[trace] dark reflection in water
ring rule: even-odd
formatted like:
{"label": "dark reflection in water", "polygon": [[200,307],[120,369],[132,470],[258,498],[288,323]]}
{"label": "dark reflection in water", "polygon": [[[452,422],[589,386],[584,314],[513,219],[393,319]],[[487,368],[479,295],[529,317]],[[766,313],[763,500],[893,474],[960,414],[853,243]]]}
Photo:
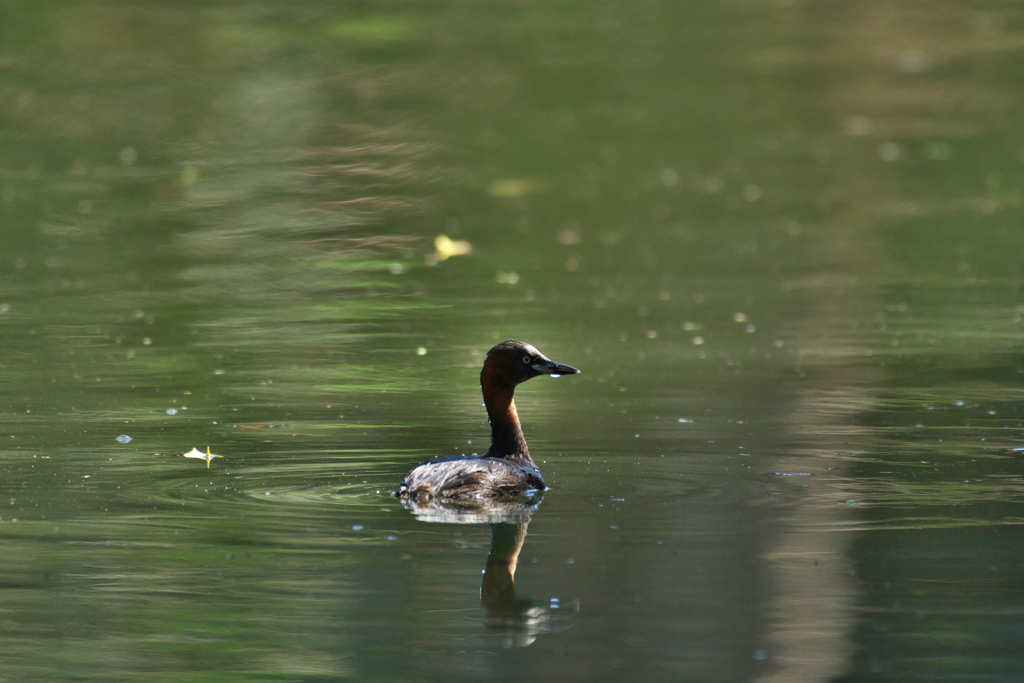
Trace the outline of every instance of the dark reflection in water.
{"label": "dark reflection in water", "polygon": [[481,603],[487,616],[487,628],[504,635],[506,645],[521,647],[531,645],[539,634],[563,630],[571,625],[569,619],[577,614],[580,606],[578,600],[564,602],[553,599],[547,602],[538,601],[516,595],[514,580],[519,556],[526,538],[528,522],[500,523],[491,525],[491,544],[481,588]]}
{"label": "dark reflection in water", "polygon": [[579,613],[580,605],[579,600],[562,600],[554,597],[546,602],[516,595],[515,574],[526,538],[530,519],[541,503],[542,493],[525,500],[490,500],[484,505],[464,505],[436,499],[426,503],[403,499],[402,504],[414,514],[419,521],[452,524],[489,524],[491,531],[491,541],[480,590],[481,604],[486,618],[485,625],[489,632],[500,634],[506,647],[524,647],[533,643],[538,635],[564,630],[572,625],[572,619]]}

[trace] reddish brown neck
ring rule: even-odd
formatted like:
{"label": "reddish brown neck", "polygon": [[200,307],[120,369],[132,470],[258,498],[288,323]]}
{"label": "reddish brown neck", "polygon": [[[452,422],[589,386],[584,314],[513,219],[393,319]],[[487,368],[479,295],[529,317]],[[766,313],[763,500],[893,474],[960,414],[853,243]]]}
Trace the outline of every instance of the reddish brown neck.
{"label": "reddish brown neck", "polygon": [[491,427],[491,447],[486,456],[533,464],[527,446],[518,417],[514,400],[514,386],[494,381],[486,367],[481,374],[483,396]]}

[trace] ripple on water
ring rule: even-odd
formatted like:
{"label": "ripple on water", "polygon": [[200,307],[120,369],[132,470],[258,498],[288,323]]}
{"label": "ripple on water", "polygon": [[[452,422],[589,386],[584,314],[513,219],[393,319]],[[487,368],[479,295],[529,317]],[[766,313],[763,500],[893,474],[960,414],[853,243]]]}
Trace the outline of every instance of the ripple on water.
{"label": "ripple on water", "polygon": [[339,511],[362,514],[386,508],[396,511],[402,509],[390,495],[398,478],[388,458],[380,460],[365,457],[360,461],[347,460],[342,466],[338,461],[314,462],[286,462],[257,466],[224,466],[212,469],[182,468],[169,475],[147,478],[139,486],[122,488],[120,497],[128,502],[179,510],[186,505],[193,514],[253,516],[267,515],[307,517],[311,515],[338,515]]}

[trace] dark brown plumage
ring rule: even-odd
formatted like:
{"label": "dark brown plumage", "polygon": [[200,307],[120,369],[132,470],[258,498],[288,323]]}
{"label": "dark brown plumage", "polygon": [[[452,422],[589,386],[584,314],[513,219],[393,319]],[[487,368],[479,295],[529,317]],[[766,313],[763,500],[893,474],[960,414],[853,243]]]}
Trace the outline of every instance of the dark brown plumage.
{"label": "dark brown plumage", "polygon": [[542,475],[530,456],[517,414],[514,399],[515,386],[541,374],[558,375],[579,373],[578,369],[551,361],[531,345],[508,339],[489,350],[481,372],[481,387],[491,426],[491,447],[483,457],[469,456],[439,458],[426,461],[409,472],[395,493],[398,498],[420,502],[439,500],[470,504],[476,501],[519,496],[532,490],[542,491],[546,488]]}

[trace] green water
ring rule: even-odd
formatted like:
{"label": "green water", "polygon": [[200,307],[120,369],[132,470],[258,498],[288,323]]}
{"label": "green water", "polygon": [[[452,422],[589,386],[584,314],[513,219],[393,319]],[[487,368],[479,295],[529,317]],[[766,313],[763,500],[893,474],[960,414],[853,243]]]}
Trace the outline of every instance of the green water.
{"label": "green water", "polygon": [[[1024,666],[1024,513],[1021,315],[1024,12],[1013,5],[962,3],[381,2],[150,3],[98,1],[7,4],[0,19],[0,681],[624,681],[1017,681]],[[514,336],[583,374],[523,384],[516,398],[531,450],[552,487],[524,526],[433,523],[419,519],[388,495],[410,467],[429,457],[486,451],[488,434],[477,374],[487,348]],[[493,563],[522,542],[514,584]],[[436,252],[437,236],[470,243],[467,255]],[[181,457],[193,448],[223,456],[209,462]]]}

